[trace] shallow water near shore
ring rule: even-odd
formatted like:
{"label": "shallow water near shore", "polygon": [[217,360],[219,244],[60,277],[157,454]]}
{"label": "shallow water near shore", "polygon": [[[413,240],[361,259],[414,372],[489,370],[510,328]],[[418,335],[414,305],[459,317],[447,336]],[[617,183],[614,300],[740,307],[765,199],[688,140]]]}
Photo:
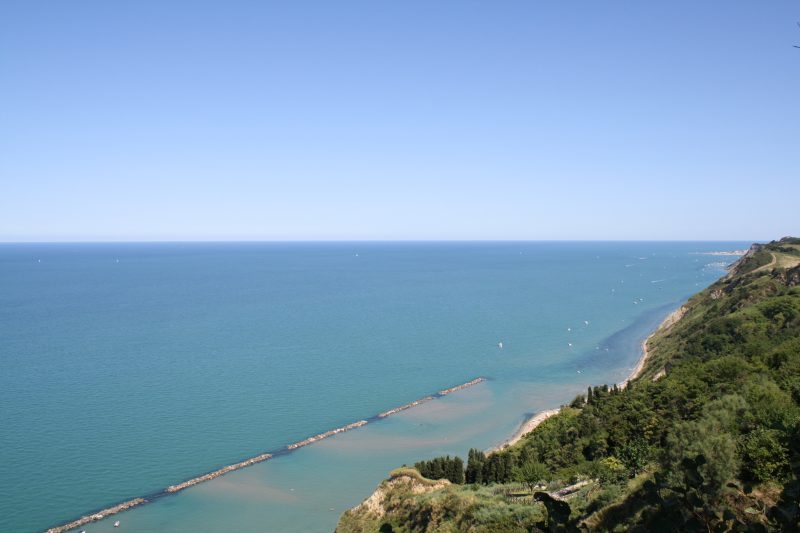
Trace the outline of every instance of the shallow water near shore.
{"label": "shallow water near shore", "polygon": [[0,451],[0,530],[36,531],[133,497],[147,495],[199,474],[378,413],[482,375],[490,380],[368,425],[86,526],[87,531],[110,531],[115,520],[131,531],[209,531],[232,530],[331,531],[341,512],[365,498],[393,467],[441,454],[466,454],[468,447],[489,448],[510,436],[528,414],[567,402],[590,384],[622,382],[638,359],[640,342],[681,301],[722,275],[721,258],[693,253],[743,248],[745,243],[448,243],[0,245]]}

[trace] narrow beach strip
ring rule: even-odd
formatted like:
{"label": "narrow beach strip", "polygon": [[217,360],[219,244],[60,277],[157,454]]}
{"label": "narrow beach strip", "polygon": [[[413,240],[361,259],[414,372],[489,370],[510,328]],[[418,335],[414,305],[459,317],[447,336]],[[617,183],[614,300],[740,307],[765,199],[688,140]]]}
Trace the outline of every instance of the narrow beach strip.
{"label": "narrow beach strip", "polygon": [[192,478],[181,483],[172,485],[161,491],[143,498],[136,498],[84,516],[74,521],[48,529],[45,533],[62,533],[99,520],[103,519],[141,504],[148,503],[156,499],[179,492],[185,489],[257,463],[266,461],[277,455],[284,455],[293,451],[341,433],[367,425],[371,421],[377,421],[432,400],[474,386],[486,380],[482,376],[467,382],[384,412],[364,420],[360,420],[316,435],[269,453],[264,453],[221,468],[200,476]]}
{"label": "narrow beach strip", "polygon": [[524,421],[511,437],[499,445],[493,447],[486,451],[487,455],[504,449],[516,443],[550,417],[554,416],[560,412],[561,408],[558,408],[539,412]]}
{"label": "narrow beach strip", "polygon": [[651,339],[657,334],[668,329],[684,316],[687,310],[685,306],[682,306],[671,312],[647,338],[642,342],[641,349],[641,355],[636,365],[628,377],[623,381],[617,384],[618,388],[626,388],[630,382],[637,378],[643,371],[649,357],[648,344]]}

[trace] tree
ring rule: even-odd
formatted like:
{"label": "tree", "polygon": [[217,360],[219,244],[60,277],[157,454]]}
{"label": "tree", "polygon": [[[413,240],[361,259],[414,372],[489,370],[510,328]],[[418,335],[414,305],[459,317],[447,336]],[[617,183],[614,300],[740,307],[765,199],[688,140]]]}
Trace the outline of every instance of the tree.
{"label": "tree", "polygon": [[468,459],[465,477],[466,483],[475,484],[481,484],[483,481],[483,465],[485,461],[485,454],[480,450],[474,449],[470,449],[468,453]]}
{"label": "tree", "polygon": [[447,479],[453,483],[460,484],[464,484],[464,477],[463,460],[459,457],[452,457],[448,456],[434,458],[428,461],[421,461],[415,464],[415,468],[419,471],[422,476],[431,479]]}
{"label": "tree", "polygon": [[679,482],[684,464],[684,459],[691,458],[701,455],[703,459],[697,465],[705,481],[705,493],[716,497],[725,486],[726,482],[734,478],[739,471],[740,466],[737,451],[736,443],[733,437],[712,420],[705,418],[697,421],[678,423],[667,439],[666,452],[666,471],[672,474],[670,481],[674,483]]}
{"label": "tree", "polygon": [[548,473],[547,469],[543,464],[532,461],[523,464],[515,470],[514,476],[516,480],[525,484],[532,493],[537,484],[546,480]]}
{"label": "tree", "polygon": [[465,480],[464,467],[463,460],[459,457],[454,457],[450,464],[450,471],[448,475],[448,479],[453,483],[459,484],[463,484]]}
{"label": "tree", "polygon": [[620,449],[619,454],[620,457],[629,469],[633,477],[639,474],[647,463],[650,453],[647,443],[642,439],[636,439],[629,442]]}
{"label": "tree", "polygon": [[600,479],[601,483],[619,483],[627,478],[627,469],[625,464],[617,458],[613,456],[609,456],[597,462],[597,470],[595,475]]}
{"label": "tree", "polygon": [[709,501],[716,498],[718,488],[714,482],[709,484],[702,471],[706,461],[702,454],[694,457],[684,457],[677,469],[682,478],[678,483],[671,483],[660,473],[655,474],[654,479],[645,481],[642,487],[642,495],[644,500],[654,506],[645,513],[651,515],[645,519],[663,531],[696,531],[700,532],[721,531],[767,531],[762,524],[751,524],[752,528],[745,528],[746,524],[740,521],[723,499],[713,506],[708,505]]}
{"label": "tree", "polygon": [[761,428],[757,428],[750,433],[742,437],[741,449],[743,453],[743,467],[744,475],[751,480],[759,482],[778,478],[788,470],[789,464],[785,447],[780,443],[778,431]]}

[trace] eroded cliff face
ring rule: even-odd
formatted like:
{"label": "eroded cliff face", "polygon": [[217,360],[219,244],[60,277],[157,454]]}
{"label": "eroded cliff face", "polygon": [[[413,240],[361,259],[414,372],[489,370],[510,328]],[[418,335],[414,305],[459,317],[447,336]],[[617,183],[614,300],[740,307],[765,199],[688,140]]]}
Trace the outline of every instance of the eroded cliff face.
{"label": "eroded cliff face", "polygon": [[774,276],[784,283],[789,287],[796,286],[800,285],[800,266],[798,266],[793,268],[781,271],[776,272]]}
{"label": "eroded cliff face", "polygon": [[448,480],[438,480],[432,483],[428,480],[412,475],[405,473],[401,473],[383,482],[374,493],[363,502],[354,508],[352,512],[357,513],[362,512],[375,515],[382,518],[386,513],[385,503],[389,494],[393,491],[404,491],[415,495],[422,494],[443,488],[451,484]]}
{"label": "eroded cliff face", "polygon": [[764,249],[765,245],[757,243],[753,243],[744,255],[734,262],[729,265],[727,269],[728,271],[726,278],[732,278],[742,273],[741,271],[751,260],[751,258]]}
{"label": "eroded cliff face", "polygon": [[392,506],[411,496],[423,494],[435,491],[451,485],[449,481],[444,479],[434,481],[423,478],[416,470],[409,468],[403,468],[392,472],[389,479],[383,481],[373,493],[364,501],[352,509],[344,513],[336,529],[336,533],[344,533],[368,531],[378,531],[383,520],[391,510]]}

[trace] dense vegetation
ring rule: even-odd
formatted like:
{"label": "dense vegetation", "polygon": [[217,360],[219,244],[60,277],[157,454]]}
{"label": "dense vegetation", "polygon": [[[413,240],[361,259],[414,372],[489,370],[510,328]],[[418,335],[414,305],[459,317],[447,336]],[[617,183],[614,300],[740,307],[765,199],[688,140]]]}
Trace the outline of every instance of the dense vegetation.
{"label": "dense vegetation", "polygon": [[[727,276],[689,300],[684,317],[670,328],[655,335],[649,344],[651,354],[642,376],[626,388],[594,387],[512,447],[489,456],[471,449],[464,472],[455,473],[451,457],[416,464],[426,478],[447,478],[456,484],[424,495],[396,494],[380,524],[384,531],[534,531],[538,530],[747,531],[800,530],[800,310],[800,239],[783,240],[752,248]],[[359,531],[369,519],[351,511],[340,522],[340,531]],[[552,491],[572,484],[571,495],[561,498]],[[536,488],[546,483],[550,492]]]}
{"label": "dense vegetation", "polygon": [[415,464],[415,468],[423,477],[434,480],[441,479],[446,479],[453,483],[461,484],[465,482],[465,475],[463,461],[460,457],[451,458],[449,456],[435,458],[429,461],[422,461]]}

